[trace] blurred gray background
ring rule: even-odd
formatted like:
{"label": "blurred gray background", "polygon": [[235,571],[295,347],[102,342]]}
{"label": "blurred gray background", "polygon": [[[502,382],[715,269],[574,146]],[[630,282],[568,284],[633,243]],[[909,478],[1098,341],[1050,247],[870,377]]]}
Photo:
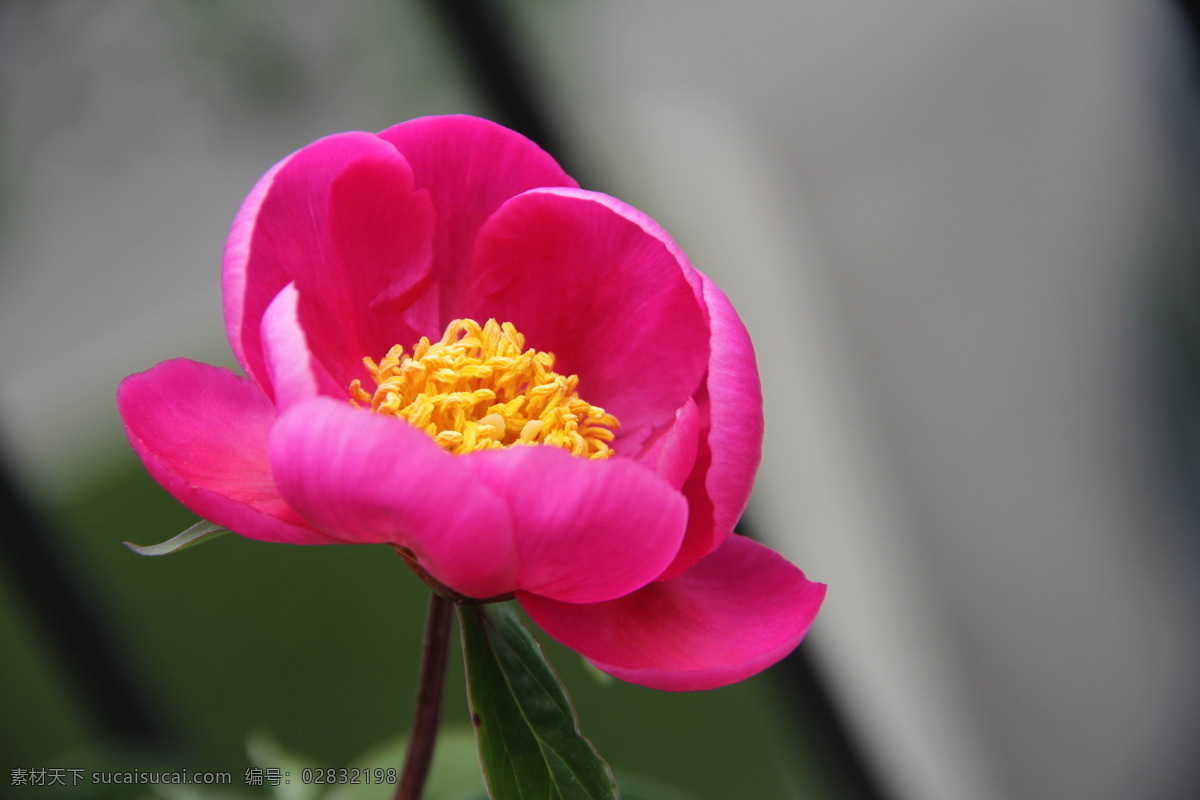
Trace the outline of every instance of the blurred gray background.
{"label": "blurred gray background", "polygon": [[[903,800],[1196,797],[1200,729],[1200,530],[1196,500],[1197,363],[1196,65],[1182,4],[1089,0],[1008,0],[1000,3],[858,0],[530,0],[508,3],[525,60],[588,179],[653,215],[730,295],[754,335],[767,394],[767,448],[752,511],[756,532],[831,589],[810,639],[811,654],[887,796]],[[177,355],[232,366],[220,318],[219,259],[229,221],[252,182],[281,156],[331,131],[380,129],[413,115],[488,111],[423,2],[11,2],[0,14],[0,438],[21,485],[55,519],[113,470],[132,470],[111,398],[121,377]],[[803,729],[784,703],[763,696],[756,710]],[[820,730],[780,743],[781,770]],[[37,654],[36,638],[15,621],[20,646]],[[60,735],[48,729],[31,759]],[[0,708],[31,713],[10,696]]]}

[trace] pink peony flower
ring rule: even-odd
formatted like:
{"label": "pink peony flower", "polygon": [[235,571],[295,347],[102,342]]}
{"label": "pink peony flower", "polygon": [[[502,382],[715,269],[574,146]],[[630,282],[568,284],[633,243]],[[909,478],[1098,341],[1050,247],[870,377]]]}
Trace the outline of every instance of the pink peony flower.
{"label": "pink peony flower", "polygon": [[669,691],[703,689],[736,682],[778,661],[802,640],[826,592],[775,552],[731,532],[750,494],[763,436],[760,386],[751,341],[730,302],[649,217],[610,196],[579,189],[548,155],[520,135],[478,118],[455,116],[415,119],[376,134],[353,132],[323,138],[277,163],[253,188],[233,223],[223,259],[224,312],[230,344],[247,377],[185,359],[168,361],[122,382],[117,401],[131,444],[155,479],[196,514],[249,538],[290,544],[388,543],[436,585],[469,599],[515,596],[537,624],[611,675]]}

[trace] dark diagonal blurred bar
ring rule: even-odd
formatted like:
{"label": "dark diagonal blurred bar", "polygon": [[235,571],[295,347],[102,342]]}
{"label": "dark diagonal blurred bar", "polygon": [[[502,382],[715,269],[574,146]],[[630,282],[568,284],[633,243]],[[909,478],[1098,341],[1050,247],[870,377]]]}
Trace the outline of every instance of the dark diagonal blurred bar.
{"label": "dark diagonal blurred bar", "polygon": [[494,120],[530,138],[555,158],[568,174],[580,180],[579,165],[573,159],[549,113],[533,69],[526,59],[508,8],[496,0],[427,0],[427,5],[445,30],[451,45],[465,66],[482,102],[486,105]]}
{"label": "dark diagonal blurred bar", "polygon": [[108,743],[165,756],[175,752],[180,740],[139,680],[140,673],[96,590],[64,547],[60,536],[22,491],[4,458],[0,453],[0,555],[16,606],[21,607],[61,678],[86,715],[85,721]]}

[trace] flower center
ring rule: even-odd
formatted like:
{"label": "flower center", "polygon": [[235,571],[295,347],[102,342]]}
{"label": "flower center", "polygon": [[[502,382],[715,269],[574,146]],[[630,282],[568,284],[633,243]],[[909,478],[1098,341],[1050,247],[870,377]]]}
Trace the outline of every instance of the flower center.
{"label": "flower center", "polygon": [[525,348],[524,336],[511,324],[490,319],[482,327],[471,318],[450,322],[440,342],[432,343],[423,336],[408,357],[400,345],[393,346],[379,363],[364,357],[364,362],[377,386],[371,394],[355,379],[349,387],[353,402],[402,419],[427,433],[441,447],[454,455],[527,443],[552,445],[593,460],[613,456],[611,444],[620,422],[613,416],[577,396],[578,376],[554,373],[554,354]]}

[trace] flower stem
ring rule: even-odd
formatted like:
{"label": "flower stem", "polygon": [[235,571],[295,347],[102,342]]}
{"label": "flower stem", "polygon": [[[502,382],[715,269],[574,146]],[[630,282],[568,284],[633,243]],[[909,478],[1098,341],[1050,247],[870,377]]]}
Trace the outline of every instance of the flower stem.
{"label": "flower stem", "polygon": [[419,800],[427,777],[436,742],[446,673],[453,602],[435,593],[431,593],[431,599],[427,618],[416,703],[407,752],[401,777],[393,800]]}

